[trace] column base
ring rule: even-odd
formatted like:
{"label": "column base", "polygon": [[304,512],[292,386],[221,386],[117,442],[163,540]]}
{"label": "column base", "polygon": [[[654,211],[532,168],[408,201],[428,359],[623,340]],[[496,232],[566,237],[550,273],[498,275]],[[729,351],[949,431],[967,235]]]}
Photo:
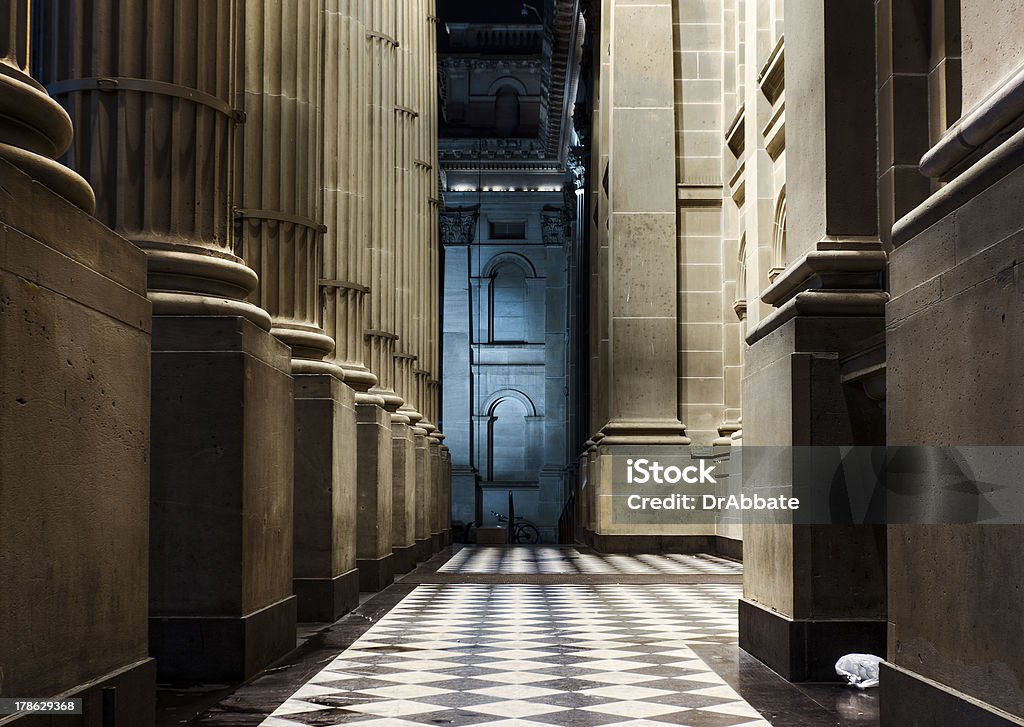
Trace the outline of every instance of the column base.
{"label": "column base", "polygon": [[414,543],[411,545],[393,548],[394,573],[398,574],[402,574],[410,572],[416,567],[417,559],[417,545]]}
{"label": "column base", "polygon": [[154,317],[152,368],[152,429],[150,507],[150,589],[149,593],[150,655],[158,660],[158,674],[161,681],[223,683],[246,679],[295,648],[296,601],[293,592],[294,405],[289,348],[243,317],[162,317]]}
{"label": "column base", "polygon": [[392,555],[393,485],[392,457],[393,451],[390,413],[378,405],[361,403],[357,394],[357,486],[358,508],[356,517],[357,529],[357,544],[356,565],[359,571],[360,591],[372,592],[381,590],[393,582],[394,568]]}
{"label": "column base", "polygon": [[377,559],[357,559],[357,564],[359,576],[359,590],[365,592],[377,592],[391,585],[394,581],[395,565],[393,555],[389,554]]}
{"label": "column base", "polygon": [[884,662],[880,666],[880,727],[961,727],[966,724],[975,727],[1019,727],[1021,721],[1006,713],[989,708],[983,703],[945,686]]}
{"label": "column base", "polygon": [[432,555],[432,539],[428,537],[429,538],[417,539],[416,543],[417,561],[422,562],[429,560]]}
{"label": "column base", "polygon": [[431,533],[431,548],[432,554],[439,552],[444,548],[443,540],[443,536],[441,532]]}
{"label": "column base", "polygon": [[354,569],[333,578],[294,578],[294,590],[298,599],[297,616],[299,622],[314,623],[334,622],[357,606],[359,602],[359,569]]}
{"label": "column base", "polygon": [[354,394],[350,388],[332,375],[303,375],[295,375],[295,452],[293,589],[299,599],[298,616],[302,622],[332,622],[358,604],[358,572],[355,567],[357,514],[356,429]]}
{"label": "column base", "polygon": [[150,617],[149,638],[151,655],[157,660],[158,681],[174,683],[228,683],[244,681],[296,648],[297,597],[290,596],[255,612],[239,617]]}
{"label": "column base", "polygon": [[739,599],[739,646],[789,681],[839,682],[843,680],[835,672],[835,663],[842,656],[849,653],[885,654],[887,623],[883,620],[793,620],[745,599]]}

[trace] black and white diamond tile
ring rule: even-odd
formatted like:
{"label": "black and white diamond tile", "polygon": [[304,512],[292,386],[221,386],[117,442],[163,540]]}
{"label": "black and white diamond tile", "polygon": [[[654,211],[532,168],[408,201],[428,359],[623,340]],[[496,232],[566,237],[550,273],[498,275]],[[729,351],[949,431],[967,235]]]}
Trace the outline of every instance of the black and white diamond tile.
{"label": "black and white diamond tile", "polygon": [[694,727],[768,727],[768,723],[690,649],[693,644],[736,643],[736,602],[741,590],[736,585],[589,585],[459,584],[420,586],[310,680],[263,722],[261,727],[329,727],[337,725],[519,725],[605,727],[616,725],[676,725]]}
{"label": "black and white diamond tile", "polygon": [[737,575],[742,573],[742,564],[707,554],[626,555],[582,553],[574,548],[545,546],[529,547],[492,547],[480,546],[461,550],[439,569],[438,573],[485,574],[566,574],[575,573],[595,575],[618,574],[643,575],[662,574],[685,575]]}

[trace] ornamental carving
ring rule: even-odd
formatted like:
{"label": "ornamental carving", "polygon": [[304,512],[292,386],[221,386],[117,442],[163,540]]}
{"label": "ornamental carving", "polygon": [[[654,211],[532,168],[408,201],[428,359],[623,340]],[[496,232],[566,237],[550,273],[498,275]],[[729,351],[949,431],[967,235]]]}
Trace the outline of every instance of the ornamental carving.
{"label": "ornamental carving", "polygon": [[585,177],[586,173],[585,162],[585,149],[581,146],[574,146],[569,148],[567,163],[567,171],[569,175],[569,179],[576,190],[585,188]]}
{"label": "ornamental carving", "polygon": [[462,209],[450,208],[442,210],[440,214],[441,237],[444,245],[468,245],[474,242],[476,225],[479,214],[479,207]]}
{"label": "ornamental carving", "polygon": [[541,214],[542,228],[542,239],[544,244],[549,245],[557,245],[564,244],[570,237],[571,232],[568,218],[563,208],[554,208],[548,207],[543,210]]}

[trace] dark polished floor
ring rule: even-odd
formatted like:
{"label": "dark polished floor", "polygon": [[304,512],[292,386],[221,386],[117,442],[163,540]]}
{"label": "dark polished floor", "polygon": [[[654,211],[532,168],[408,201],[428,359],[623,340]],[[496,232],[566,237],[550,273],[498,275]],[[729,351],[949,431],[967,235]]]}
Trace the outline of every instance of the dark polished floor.
{"label": "dark polished floor", "polygon": [[343,724],[388,725],[574,725],[599,727],[625,725],[688,725],[692,727],[856,727],[878,725],[877,690],[860,691],[836,685],[791,685],[736,646],[736,599],[740,594],[741,565],[713,556],[606,556],[582,549],[524,546],[512,548],[470,548],[439,554],[334,624],[304,627],[297,651],[247,685],[161,691],[159,727],[184,724],[223,727],[324,727]]}

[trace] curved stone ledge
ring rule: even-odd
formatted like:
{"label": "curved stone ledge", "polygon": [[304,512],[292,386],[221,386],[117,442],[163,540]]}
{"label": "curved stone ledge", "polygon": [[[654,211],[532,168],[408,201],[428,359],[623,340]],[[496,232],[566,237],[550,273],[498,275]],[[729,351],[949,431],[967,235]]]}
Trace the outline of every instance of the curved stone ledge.
{"label": "curved stone ledge", "polygon": [[[872,288],[880,285],[876,275],[885,268],[887,256],[877,240],[867,241],[872,249],[833,250],[813,250],[786,268],[761,296],[762,301],[770,305],[781,305],[803,288],[812,287]],[[816,278],[831,285],[809,285]],[[849,244],[864,245],[864,240],[851,240]]]}
{"label": "curved stone ledge", "polygon": [[96,201],[92,188],[86,180],[69,168],[46,157],[18,147],[0,143],[0,157],[6,160],[28,175],[84,211],[91,214],[95,211]]}
{"label": "curved stone ledge", "polygon": [[1024,129],[1017,132],[977,163],[930,197],[923,203],[899,220],[894,226],[892,234],[892,243],[897,246],[903,244],[993,185],[1024,164]]}
{"label": "curved stone ledge", "polygon": [[150,290],[148,297],[152,304],[154,316],[242,316],[265,331],[271,331],[271,318],[265,311],[248,302],[196,294]]}
{"label": "curved stone ledge", "polygon": [[796,294],[747,334],[746,343],[750,346],[796,316],[853,317],[885,316],[885,306],[889,299],[888,293],[879,290],[840,291],[836,290],[807,290]]}
{"label": "curved stone ledge", "polygon": [[358,392],[364,392],[368,391],[378,383],[377,377],[371,372],[363,366],[346,362],[341,362],[340,365],[344,372],[344,377],[345,383]]}
{"label": "curved stone ledge", "polygon": [[62,106],[48,95],[43,88],[29,76],[6,64],[0,64],[0,137],[5,142],[53,159],[61,155],[70,145],[73,133],[71,119]]}
{"label": "curved stone ledge", "polygon": [[243,300],[255,289],[258,281],[256,273],[238,258],[216,250],[199,246],[177,245],[168,245],[135,239],[136,244],[148,254],[149,286],[151,290],[174,291]]}
{"label": "curved stone ledge", "polygon": [[598,447],[623,444],[634,445],[687,445],[692,442],[686,434],[686,426],[677,420],[652,420],[650,421],[611,421],[602,428],[602,435],[599,440],[595,435],[594,440]]}
{"label": "curved stone ledge", "polygon": [[1024,113],[1024,65],[1014,75],[949,128],[938,143],[921,158],[920,170],[927,177],[942,178],[976,150],[983,146],[1016,120]]}
{"label": "curved stone ledge", "polygon": [[[334,340],[320,329],[313,325],[294,322],[282,321],[275,319],[270,332],[292,348],[292,359],[307,359],[317,361],[322,359],[334,350]],[[331,364],[332,370],[341,367]]]}

